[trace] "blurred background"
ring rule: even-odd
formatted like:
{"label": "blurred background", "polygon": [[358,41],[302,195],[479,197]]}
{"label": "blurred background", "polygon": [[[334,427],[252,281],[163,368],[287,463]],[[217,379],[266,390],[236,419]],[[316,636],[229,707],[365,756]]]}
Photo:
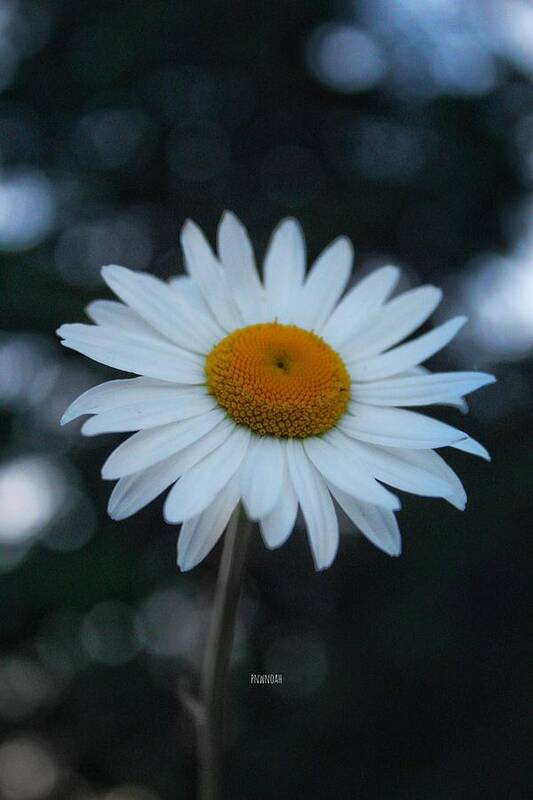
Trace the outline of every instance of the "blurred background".
{"label": "blurred background", "polygon": [[[492,465],[453,450],[448,459],[464,479],[470,501],[463,515],[441,501],[402,496],[403,558],[388,559],[347,526],[337,561],[329,571],[316,575],[301,527],[282,549],[269,554],[256,534],[249,555],[232,675],[228,796],[237,800],[284,798],[426,800],[533,799],[531,640],[532,517],[530,499],[533,314],[533,5],[527,0],[273,0],[177,0],[0,0],[0,797],[4,800],[173,800],[193,797],[195,774],[193,730],[176,697],[178,676],[195,675],[220,548],[191,574],[180,575],[175,565],[176,530],[162,522],[160,501],[124,523],[112,523],[105,512],[111,486],[98,477],[105,455],[120,437],[81,438],[78,422],[60,429],[59,417],[73,397],[112,373],[59,346],[54,332],[59,323],[82,320],[85,304],[108,294],[98,272],[108,262],[151,271],[165,278],[183,270],[177,235],[186,216],[197,220],[212,238],[222,209],[231,208],[244,219],[262,256],[272,228],[284,215],[296,215],[304,226],[311,258],[340,233],[353,238],[358,277],[385,261],[404,267],[402,288],[428,281],[445,287],[441,318],[465,312],[471,320],[454,346],[433,362],[442,368],[494,370],[499,383],[471,397],[469,418],[441,409],[439,417],[465,428],[492,451]],[[250,687],[250,672],[283,672],[283,685]]]}

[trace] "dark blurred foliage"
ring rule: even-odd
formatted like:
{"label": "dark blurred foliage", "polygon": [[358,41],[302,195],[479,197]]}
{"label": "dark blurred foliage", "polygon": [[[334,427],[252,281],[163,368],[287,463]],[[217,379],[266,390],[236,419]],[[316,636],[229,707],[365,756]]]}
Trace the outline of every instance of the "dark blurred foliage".
{"label": "dark blurred foliage", "polygon": [[[280,550],[269,554],[256,535],[249,557],[232,677],[228,797],[261,800],[288,797],[424,800],[532,798],[530,613],[531,607],[531,355],[533,348],[533,229],[530,194],[533,171],[533,7],[525,0],[360,0],[356,2],[178,2],[123,0],[0,0],[0,437],[0,544],[2,647],[0,662],[0,796],[9,800],[172,800],[194,796],[193,730],[176,697],[177,678],[196,672],[220,548],[191,574],[180,575],[175,566],[176,531],[163,523],[159,501],[127,522],[113,524],[105,515],[109,486],[99,479],[100,464],[117,437],[81,438],[77,423],[61,430],[57,420],[73,396],[112,373],[60,348],[53,332],[61,322],[79,320],[89,299],[108,295],[98,274],[102,264],[114,262],[168,276],[182,270],[177,233],[190,215],[213,236],[221,211],[230,207],[242,217],[262,254],[273,226],[285,214],[297,215],[304,225],[311,257],[341,232],[354,239],[359,274],[388,259],[404,267],[404,286],[431,281],[447,289],[441,315],[470,314],[469,328],[439,362],[443,367],[494,369],[500,382],[474,397],[464,426],[494,454],[491,466],[457,452],[448,459],[464,478],[470,501],[464,515],[440,502],[404,496],[400,520],[406,548],[402,559],[390,560],[347,527],[338,559],[328,572],[315,575],[302,529]],[[250,672],[284,673],[283,686],[250,686]],[[457,424],[458,411],[439,414]]]}

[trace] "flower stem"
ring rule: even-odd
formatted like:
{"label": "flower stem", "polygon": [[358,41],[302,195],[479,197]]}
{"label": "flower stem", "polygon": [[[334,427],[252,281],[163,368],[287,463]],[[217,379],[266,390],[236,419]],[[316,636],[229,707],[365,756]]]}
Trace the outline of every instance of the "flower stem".
{"label": "flower stem", "polygon": [[250,525],[242,513],[239,503],[232,515],[225,533],[223,550],[221,558],[201,675],[199,698],[195,716],[197,729],[197,748],[199,768],[198,800],[219,800],[222,796],[222,770],[224,734],[225,686],[233,642],[237,608],[240,594],[242,576],[250,530]]}

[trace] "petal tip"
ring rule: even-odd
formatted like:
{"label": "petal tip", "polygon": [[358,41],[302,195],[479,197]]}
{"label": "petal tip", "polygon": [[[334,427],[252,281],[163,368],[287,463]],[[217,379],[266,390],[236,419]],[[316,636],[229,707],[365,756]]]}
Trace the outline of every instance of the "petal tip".
{"label": "petal tip", "polygon": [[118,480],[121,476],[114,473],[112,466],[107,465],[105,462],[101,469],[101,476],[103,480]]}
{"label": "petal tip", "polygon": [[[101,272],[102,277],[105,283],[116,293],[115,287],[118,281],[131,280],[142,274],[139,270],[129,268],[113,264],[102,267]],[[115,286],[111,285],[115,282]]]}
{"label": "petal tip", "polygon": [[285,226],[297,229],[299,231],[303,230],[302,229],[301,225],[298,219],[292,216],[288,216],[281,219],[277,226],[278,229]]}
{"label": "petal tip", "polygon": [[333,245],[339,247],[347,248],[350,254],[353,254],[353,244],[350,238],[347,235],[343,234],[337,237],[333,242]]}
{"label": "petal tip", "polygon": [[323,572],[330,568],[332,564],[334,559],[333,559],[323,563],[319,563],[315,562],[314,567],[316,572]]}
{"label": "petal tip", "polygon": [[218,228],[218,234],[219,240],[218,245],[220,250],[222,242],[228,243],[227,236],[236,235],[240,237],[239,241],[241,241],[243,236],[248,241],[248,234],[245,226],[233,211],[225,209],[221,216]]}
{"label": "petal tip", "polygon": [[387,548],[383,551],[391,557],[396,558],[400,557],[402,554],[402,541],[400,536],[389,539],[389,544]]}
{"label": "petal tip", "polygon": [[93,429],[92,423],[94,419],[92,416],[84,422],[80,429],[80,433],[85,436],[91,437],[97,434]]}
{"label": "petal tip", "polygon": [[177,565],[181,572],[188,572],[197,565],[199,561],[195,559],[188,556],[187,549],[183,552],[180,552],[179,543],[178,541],[178,548]]}
{"label": "petal tip", "polygon": [[181,524],[184,520],[180,517],[178,518],[175,513],[169,510],[168,505],[168,496],[163,507],[163,518],[166,523],[172,525]]}
{"label": "petal tip", "polygon": [[189,218],[187,218],[182,225],[180,235],[181,237],[186,236],[191,232],[195,231],[199,228],[194,221]]}
{"label": "petal tip", "polygon": [[381,268],[385,271],[393,278],[395,279],[399,278],[401,271],[399,267],[395,265],[385,265]]}
{"label": "petal tip", "polygon": [[228,209],[226,209],[222,212],[220,220],[220,224],[223,224],[228,221],[233,222],[239,223],[238,219],[234,212]]}

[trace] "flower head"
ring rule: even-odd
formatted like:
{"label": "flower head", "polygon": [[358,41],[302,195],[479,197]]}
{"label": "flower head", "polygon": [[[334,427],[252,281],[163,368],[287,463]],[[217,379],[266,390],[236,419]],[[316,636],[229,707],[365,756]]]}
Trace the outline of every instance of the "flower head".
{"label": "flower head", "polygon": [[400,274],[397,268],[388,266],[376,270],[345,292],[352,270],[352,246],[344,236],[334,241],[305,273],[305,243],[298,222],[284,219],[272,235],[260,280],[247,232],[233,214],[225,213],[218,228],[218,258],[195,223],[186,222],[181,238],[188,275],[165,283],[150,275],[111,265],[101,270],[105,281],[122,302],[104,300],[91,303],[86,311],[95,325],[69,324],[59,328],[62,344],[108,366],[141,376],[102,383],[79,396],[64,413],[62,424],[82,415],[92,415],[81,428],[84,435],[136,431],[105,460],[102,477],[117,480],[108,505],[112,518],[126,519],[170,487],[163,509],[168,523],[183,523],[178,544],[178,563],[185,571],[200,562],[217,542],[239,500],[252,520],[258,520],[267,548],[277,548],[289,537],[301,507],[316,569],[328,568],[336,555],[339,536],[334,500],[373,543],[392,556],[400,554],[401,540],[394,512],[401,506],[397,497],[382,484],[419,495],[441,497],[463,510],[467,498],[460,480],[435,449],[453,447],[488,459],[487,450],[460,430],[407,408],[438,404],[465,407],[464,395],[494,381],[493,376],[477,372],[431,373],[420,364],[444,347],[466,322],[459,316],[401,344],[430,316],[442,297],[439,289],[426,285],[389,299]]}

